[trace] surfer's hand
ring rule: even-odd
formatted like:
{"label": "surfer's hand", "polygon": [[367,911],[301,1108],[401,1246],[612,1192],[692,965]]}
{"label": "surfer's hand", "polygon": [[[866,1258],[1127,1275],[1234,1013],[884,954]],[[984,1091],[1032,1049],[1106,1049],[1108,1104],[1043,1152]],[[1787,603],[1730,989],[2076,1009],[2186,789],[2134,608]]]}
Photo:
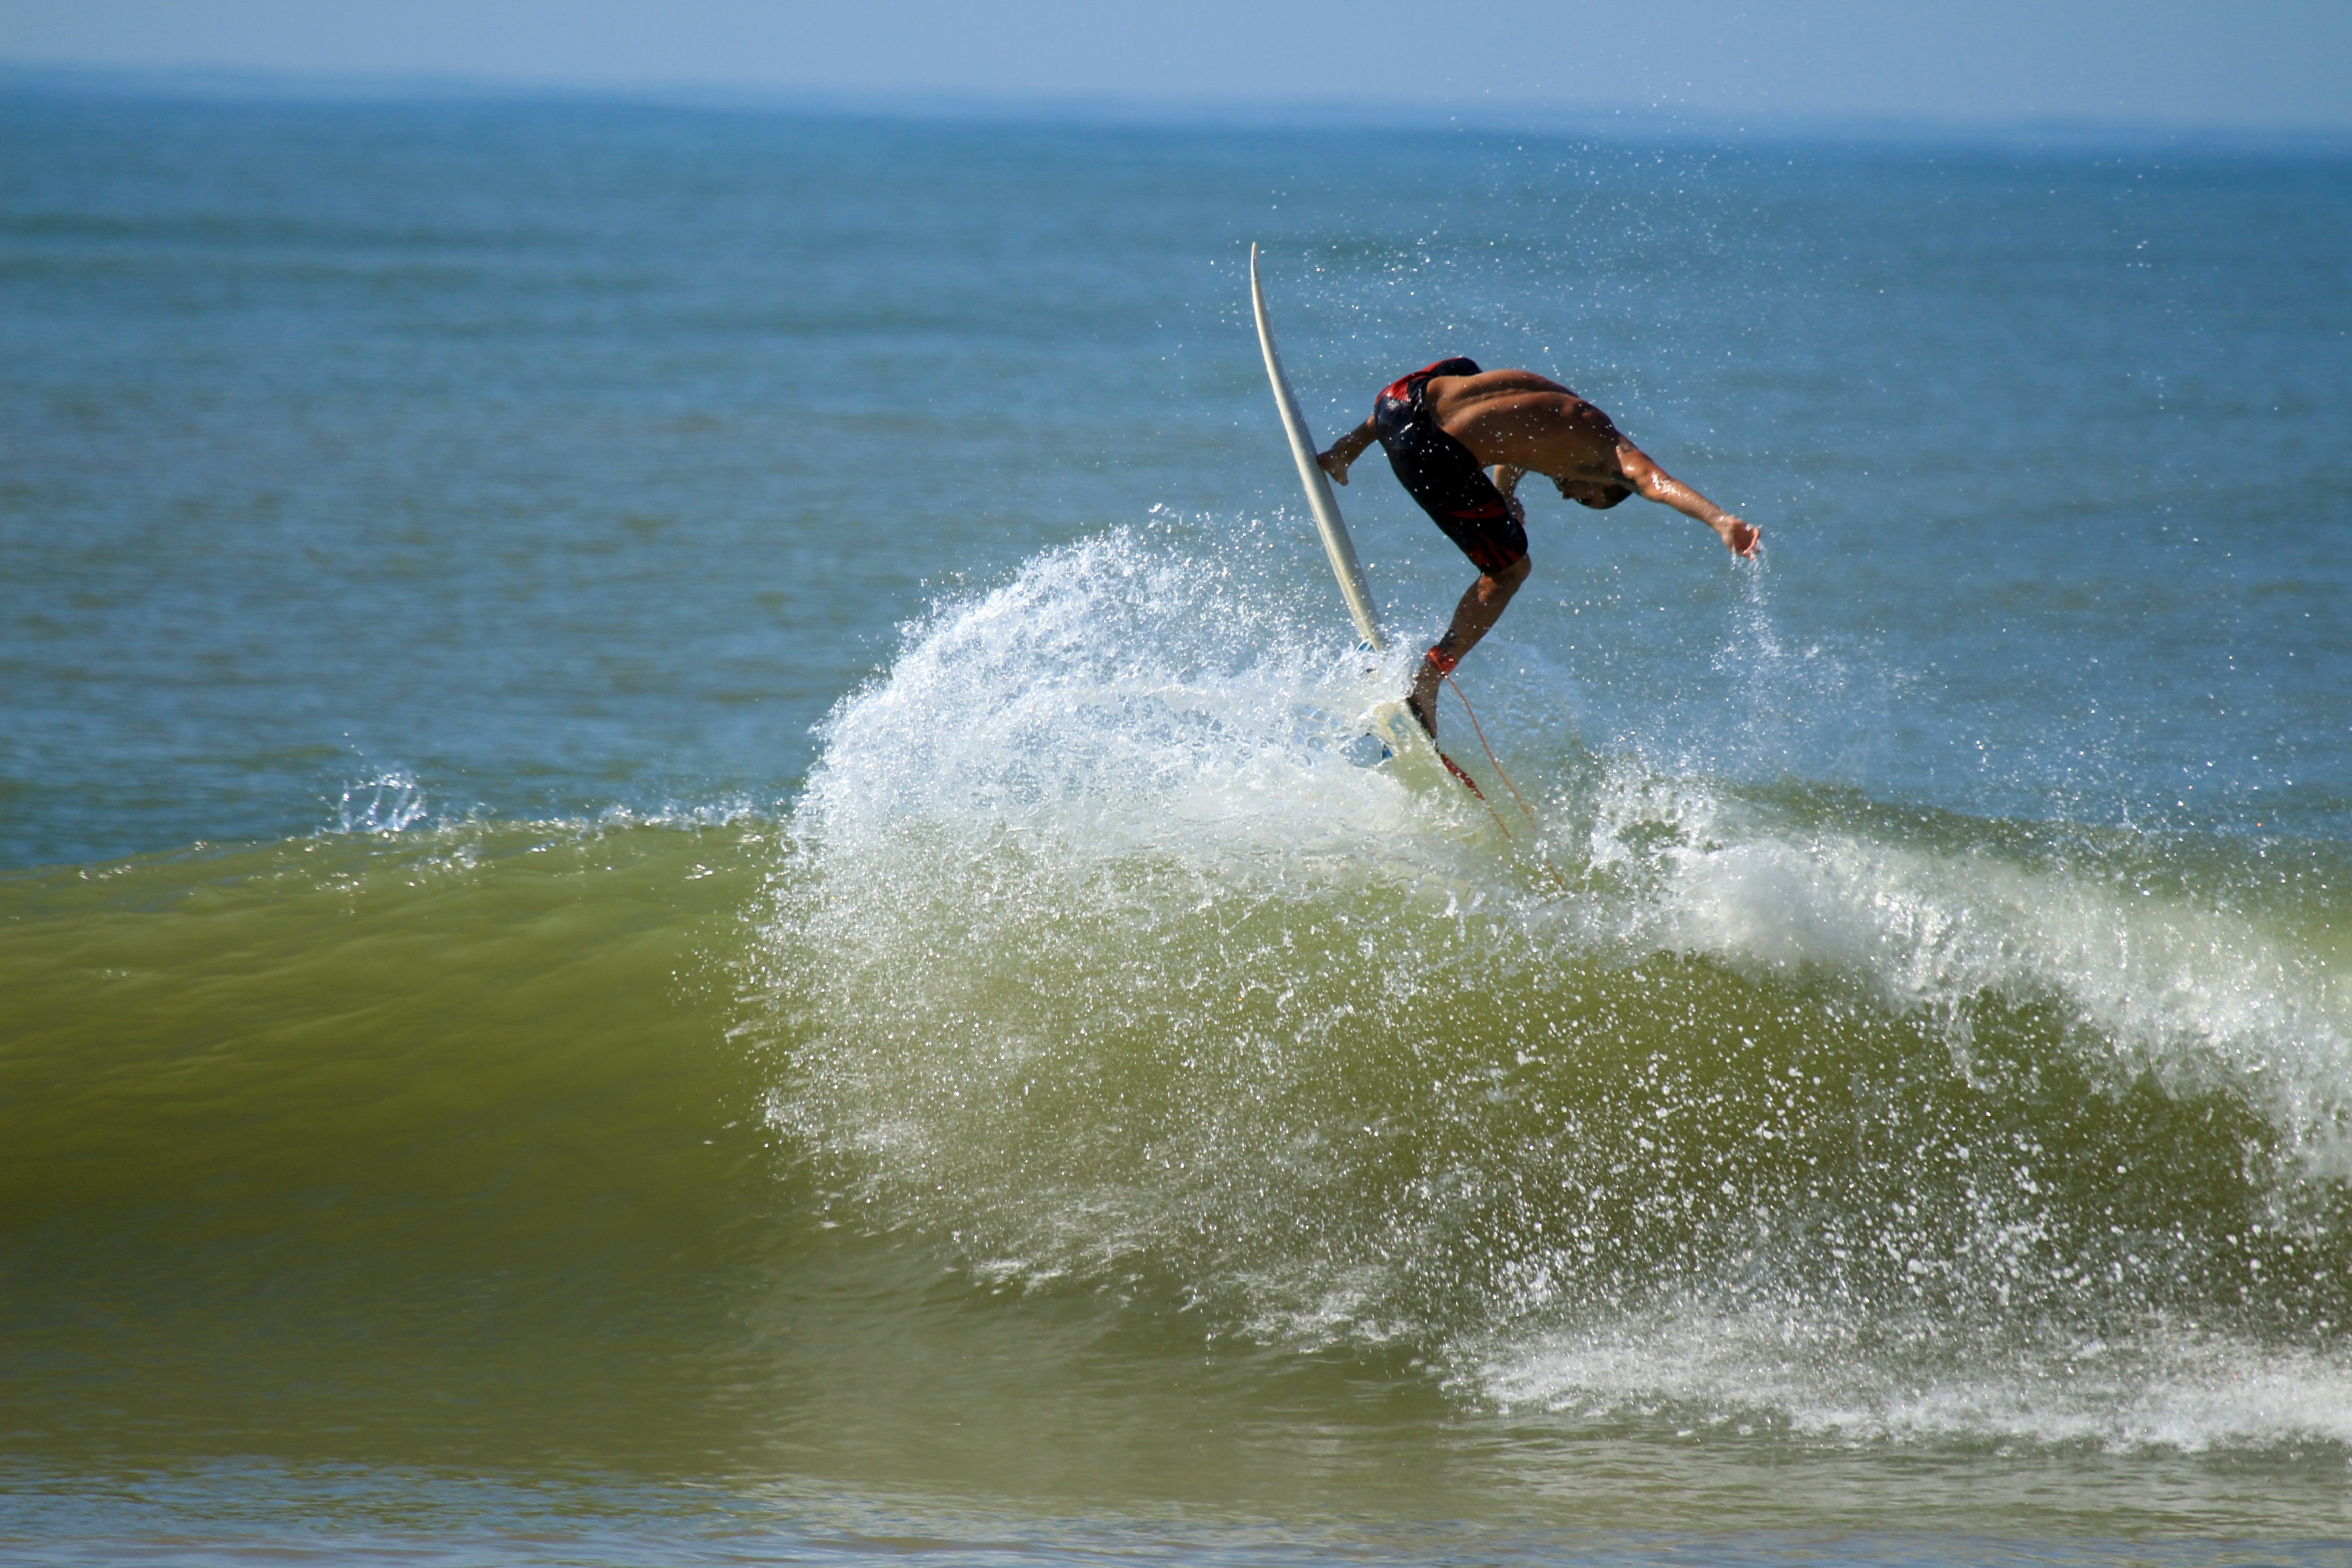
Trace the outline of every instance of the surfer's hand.
{"label": "surfer's hand", "polygon": [[1752,559],[1756,557],[1760,541],[1760,530],[1727,513],[1717,529],[1726,544],[1737,555],[1744,559]]}
{"label": "surfer's hand", "polygon": [[1349,460],[1339,456],[1335,447],[1318,454],[1317,460],[1318,465],[1335,484],[1344,487],[1349,483]]}

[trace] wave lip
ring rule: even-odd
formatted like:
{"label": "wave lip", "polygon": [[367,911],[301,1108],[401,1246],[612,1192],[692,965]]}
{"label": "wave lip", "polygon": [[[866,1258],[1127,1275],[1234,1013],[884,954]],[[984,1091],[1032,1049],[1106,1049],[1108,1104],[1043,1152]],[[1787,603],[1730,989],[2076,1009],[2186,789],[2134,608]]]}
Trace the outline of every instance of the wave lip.
{"label": "wave lip", "polygon": [[1831,830],[1723,832],[1710,820],[1663,857],[1664,884],[1653,912],[1653,939],[1666,948],[1706,952],[1758,972],[1812,970],[1849,979],[1891,1013],[1937,1015],[1965,1065],[1977,1011],[1987,1001],[2016,1007],[2053,1001],[2063,1014],[2072,1044],[2110,1085],[2148,1073],[2179,1096],[2221,1089],[2254,1100],[2311,1178],[2352,1177],[2352,997],[2319,959],[2259,922],[2186,889],[2158,889],[2116,868],[2053,858],[2029,864],[1976,845],[1927,846]]}

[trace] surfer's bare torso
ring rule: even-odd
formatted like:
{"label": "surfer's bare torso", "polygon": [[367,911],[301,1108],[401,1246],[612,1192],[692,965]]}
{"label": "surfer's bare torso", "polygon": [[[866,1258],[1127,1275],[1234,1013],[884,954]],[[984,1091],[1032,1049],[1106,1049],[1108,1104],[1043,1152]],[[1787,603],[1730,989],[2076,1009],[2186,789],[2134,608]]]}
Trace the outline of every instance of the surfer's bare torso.
{"label": "surfer's bare torso", "polygon": [[1424,384],[1424,403],[1437,426],[1469,449],[1481,465],[1543,474],[1559,481],[1631,489],[1621,466],[1620,448],[1628,447],[1606,414],[1549,378],[1524,370],[1499,370],[1471,375],[1434,375]]}

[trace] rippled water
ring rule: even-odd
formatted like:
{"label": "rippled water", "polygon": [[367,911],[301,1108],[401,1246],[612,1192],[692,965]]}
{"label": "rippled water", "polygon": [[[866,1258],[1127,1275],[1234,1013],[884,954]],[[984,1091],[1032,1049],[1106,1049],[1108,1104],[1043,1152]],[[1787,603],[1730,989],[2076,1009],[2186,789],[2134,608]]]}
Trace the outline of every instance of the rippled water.
{"label": "rippled water", "polygon": [[[740,1561],[749,1558],[2000,1562],[2342,1562],[2352,1503],[2352,661],[2346,604],[2348,182],[2318,155],[1193,131],[731,115],[595,105],[205,105],[20,93],[0,107],[0,1552],[34,1560]],[[1535,506],[1531,584],[1461,675],[1496,757],[1451,705],[1443,733],[1495,802],[1340,750],[1405,668],[1357,651],[1297,500],[1249,331],[1242,271],[1253,238],[1310,420],[1336,431],[1396,372],[1457,351],[1560,375],[1676,472],[1767,530],[1760,566],[1660,509]],[[1374,465],[1343,496],[1388,618],[1419,647],[1468,572]]]}

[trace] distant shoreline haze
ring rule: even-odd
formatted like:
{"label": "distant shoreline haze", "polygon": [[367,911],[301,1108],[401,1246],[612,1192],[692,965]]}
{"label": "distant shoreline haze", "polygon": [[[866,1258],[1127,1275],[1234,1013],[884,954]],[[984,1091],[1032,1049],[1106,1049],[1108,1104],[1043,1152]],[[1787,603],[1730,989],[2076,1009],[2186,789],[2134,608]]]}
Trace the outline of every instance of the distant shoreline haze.
{"label": "distant shoreline haze", "polygon": [[738,108],[1195,124],[1468,124],[1484,129],[1892,136],[2352,136],[2352,7],[2278,0],[2224,8],[2099,0],[1990,0],[1920,13],[1847,0],[1782,0],[1770,7],[1729,7],[1717,0],[1651,0],[1599,26],[1541,0],[1497,0],[1463,25],[1395,1],[1205,1],[1177,13],[1034,0],[983,11],[923,0],[885,0],[856,9],[749,6],[735,0],[692,0],[657,12],[609,0],[543,5],[281,7],[266,0],[87,0],[77,7],[0,7],[0,90],[89,89],[231,97],[555,97]]}

